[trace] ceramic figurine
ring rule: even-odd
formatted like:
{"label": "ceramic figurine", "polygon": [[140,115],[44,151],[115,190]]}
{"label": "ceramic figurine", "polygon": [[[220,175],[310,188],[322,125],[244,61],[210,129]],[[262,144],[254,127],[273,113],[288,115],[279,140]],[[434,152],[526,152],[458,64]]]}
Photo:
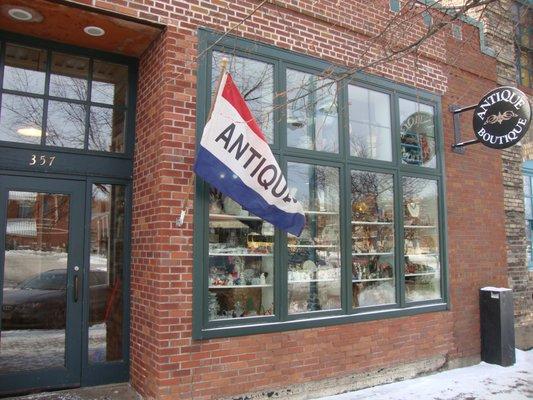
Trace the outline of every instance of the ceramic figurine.
{"label": "ceramic figurine", "polygon": [[266,277],[265,273],[261,273],[260,278],[260,284],[262,285],[266,285]]}

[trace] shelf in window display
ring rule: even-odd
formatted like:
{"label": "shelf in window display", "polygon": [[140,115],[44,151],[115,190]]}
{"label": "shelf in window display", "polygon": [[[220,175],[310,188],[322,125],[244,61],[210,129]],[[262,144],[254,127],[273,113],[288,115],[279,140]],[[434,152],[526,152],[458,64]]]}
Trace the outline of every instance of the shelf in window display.
{"label": "shelf in window display", "polygon": [[232,219],[249,220],[262,221],[262,218],[256,216],[250,215],[240,215],[228,214],[214,213],[210,213],[209,216],[210,219]]}
{"label": "shelf in window display", "polygon": [[330,245],[324,244],[288,244],[287,246],[290,248],[313,248],[322,249],[333,248],[337,248],[340,246],[336,244],[328,244]]}
{"label": "shelf in window display", "polygon": [[351,221],[352,225],[382,225],[387,226],[395,224],[393,223],[395,222],[381,221],[357,221],[353,220]]}
{"label": "shelf in window display", "polygon": [[405,254],[405,257],[409,257],[414,259],[416,258],[420,258],[424,259],[433,257],[437,257],[440,255],[437,253],[422,253],[418,254]]}
{"label": "shelf in window display", "polygon": [[319,282],[317,283],[324,282],[337,282],[341,279],[340,278],[338,279],[319,279],[301,280],[296,280],[288,281],[288,284],[297,284],[306,283]]}
{"label": "shelf in window display", "polygon": [[362,253],[352,252],[352,256],[367,256],[386,255],[394,255],[394,253],[392,252],[374,252]]}
{"label": "shelf in window display", "polygon": [[418,229],[416,228],[423,229],[434,229],[438,227],[435,225],[404,225],[404,228],[409,228]]}
{"label": "shelf in window display", "polygon": [[248,257],[271,257],[274,255],[271,253],[231,253],[227,253],[209,252],[209,256],[221,256]]}
{"label": "shelf in window display", "polygon": [[339,215],[339,212],[337,211],[314,211],[308,210],[303,212],[305,213],[303,214],[314,215]]}
{"label": "shelf in window display", "polygon": [[378,278],[360,279],[352,279],[352,283],[373,282],[376,281],[387,281],[395,279],[393,277],[389,277],[387,278]]}
{"label": "shelf in window display", "polygon": [[259,284],[255,285],[251,284],[253,285],[211,285],[210,284],[209,289],[238,289],[259,288],[269,288],[273,286],[270,284]]}
{"label": "shelf in window display", "polygon": [[405,277],[410,277],[423,276],[427,276],[434,275],[438,272],[434,271],[431,271],[433,272],[429,272],[413,273],[405,274]]}

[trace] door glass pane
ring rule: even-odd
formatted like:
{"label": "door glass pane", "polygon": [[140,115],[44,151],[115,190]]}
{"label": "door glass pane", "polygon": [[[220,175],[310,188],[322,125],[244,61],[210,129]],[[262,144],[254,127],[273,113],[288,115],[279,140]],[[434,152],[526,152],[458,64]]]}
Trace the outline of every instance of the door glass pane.
{"label": "door glass pane", "polygon": [[292,314],[339,309],[341,308],[341,278],[339,198],[339,168],[296,163],[288,163],[287,179],[289,188],[294,188],[292,194],[303,206],[306,216],[306,224],[300,238],[288,234],[288,313]]}
{"label": "door glass pane", "polygon": [[208,314],[209,320],[263,316],[274,314],[274,266],[273,261],[274,249],[273,245],[274,233],[274,226],[251,214],[230,198],[211,187],[210,191],[209,214],[209,273]]}
{"label": "door glass pane", "polygon": [[351,171],[351,203],[352,215],[351,219],[352,233],[352,277],[353,307],[361,307],[395,303],[394,258],[394,198],[393,175],[362,171]]}
{"label": "door glass pane", "polygon": [[86,100],[87,96],[88,77],[89,65],[89,59],[81,57],[59,53],[53,53],[52,57],[52,61],[50,81],[50,87],[49,91],[51,96],[80,100]]}
{"label": "door glass pane", "polygon": [[224,53],[213,51],[212,70],[212,79],[211,86],[213,93],[216,89],[218,80],[220,76],[220,65],[223,58],[229,59],[228,69],[236,85],[269,143],[273,143],[273,128],[274,124],[273,111],[274,89],[274,69],[272,64]]}
{"label": "door glass pane", "polygon": [[4,373],[62,366],[65,364],[66,289],[69,237],[69,196],[57,194],[10,191],[8,197],[5,249],[0,354],[0,374]]}
{"label": "door glass pane", "polygon": [[338,125],[336,93],[337,85],[333,80],[302,72],[288,69],[287,74],[287,142],[288,146],[305,149],[332,152],[338,152]]}
{"label": "door glass pane", "polygon": [[84,148],[86,110],[85,106],[73,103],[60,101],[50,101],[48,108],[48,116],[46,132],[46,145],[53,146],[82,149]]}
{"label": "door glass pane", "polygon": [[0,140],[22,143],[37,144],[41,144],[43,109],[43,100],[24,96],[12,95],[4,93],[2,96],[2,103],[0,113]]}
{"label": "door glass pane", "polygon": [[406,302],[437,299],[441,298],[440,282],[441,276],[439,250],[439,231],[437,182],[433,180],[410,177],[402,178],[403,192],[404,236],[405,257],[404,262]]}
{"label": "door glass pane", "polygon": [[5,62],[3,82],[3,89],[7,89],[38,94],[44,94],[45,89],[46,63],[47,56],[45,50],[38,49],[16,45],[8,44],[6,48]]}
{"label": "door glass pane", "polygon": [[387,94],[352,85],[348,85],[349,107],[349,127],[350,155],[358,157],[375,159],[388,161],[392,161],[391,137],[390,96]]}
{"label": "door glass pane", "polygon": [[103,185],[97,184],[92,187],[91,239],[89,281],[89,340],[88,349],[90,362],[97,362],[114,361],[122,359],[123,327],[123,292],[122,288],[124,251],[124,237],[125,187],[120,185]]}
{"label": "door glass pane", "polygon": [[402,164],[408,164],[434,168],[436,167],[435,136],[434,111],[432,106],[427,105],[404,99],[400,99],[399,102],[401,137],[401,152]]}

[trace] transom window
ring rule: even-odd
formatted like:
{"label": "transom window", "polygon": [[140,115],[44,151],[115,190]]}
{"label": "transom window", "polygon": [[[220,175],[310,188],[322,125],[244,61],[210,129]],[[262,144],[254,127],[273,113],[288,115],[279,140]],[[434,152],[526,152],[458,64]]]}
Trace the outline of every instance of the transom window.
{"label": "transom window", "polygon": [[128,96],[128,66],[105,61],[89,57],[75,55],[6,42],[2,42],[0,81],[0,141],[63,148],[114,153],[124,153],[127,115],[129,111]]}
{"label": "transom window", "polygon": [[[194,329],[196,337],[212,337],[291,329],[446,309],[447,305],[445,262],[442,173],[439,146],[439,97],[373,77],[359,75],[347,81],[327,63],[243,40],[228,39],[215,46],[199,70],[198,109],[200,119],[208,117],[202,105],[209,103],[220,74],[220,60],[225,57],[229,60],[229,70],[264,132],[287,178],[290,189],[305,209],[306,225],[300,237],[280,232],[204,182],[198,184],[195,227],[195,306]],[[200,37],[204,45],[217,36],[201,31]],[[204,126],[197,126],[200,136]]]}

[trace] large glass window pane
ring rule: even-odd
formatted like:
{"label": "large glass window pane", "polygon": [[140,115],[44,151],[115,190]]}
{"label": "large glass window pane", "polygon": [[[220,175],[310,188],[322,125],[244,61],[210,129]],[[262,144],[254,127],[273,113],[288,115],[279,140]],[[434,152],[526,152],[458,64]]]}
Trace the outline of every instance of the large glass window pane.
{"label": "large glass window pane", "polygon": [[358,157],[375,159],[388,161],[392,161],[390,105],[390,96],[384,93],[379,92],[356,86],[348,85],[349,107],[349,127],[350,155]]}
{"label": "large glass window pane", "polygon": [[287,142],[288,146],[305,149],[332,152],[338,152],[339,143],[338,138],[337,95],[337,87],[334,81],[303,72],[287,69]]}
{"label": "large glass window pane", "polygon": [[120,153],[124,152],[125,122],[125,113],[124,111],[111,108],[97,107],[92,106],[90,113],[89,131],[88,146],[89,150],[94,150]]}
{"label": "large glass window pane", "polygon": [[353,308],[395,303],[394,257],[394,192],[392,175],[365,171],[351,171],[351,196],[352,278]]}
{"label": "large glass window pane", "polygon": [[11,44],[7,44],[6,48],[5,63],[3,81],[3,89],[7,89],[38,94],[44,94],[45,89],[46,63],[47,56],[45,50],[38,49]]}
{"label": "large glass window pane", "polygon": [[434,110],[431,106],[404,99],[399,99],[401,142],[401,152],[402,164],[407,164],[435,168],[436,166]]}
{"label": "large glass window pane", "polygon": [[274,227],[260,218],[251,214],[230,198],[224,195],[214,188],[210,188],[209,215],[209,287],[207,303],[209,320],[217,320],[233,318],[245,318],[269,315],[274,313],[274,275],[273,252]]}
{"label": "large glass window pane", "polygon": [[228,69],[232,76],[234,81],[250,109],[256,121],[257,121],[269,143],[273,143],[273,127],[274,123],[273,114],[274,82],[274,69],[272,64],[219,52],[213,52],[211,83],[212,91],[215,92],[220,75],[220,65],[223,58],[229,59]]}
{"label": "large glass window pane", "polygon": [[43,109],[43,100],[29,97],[8,94],[4,93],[2,96],[2,102],[0,112],[0,140],[22,143],[37,144],[41,144]]}
{"label": "large glass window pane", "polygon": [[69,239],[69,195],[14,191],[10,191],[8,195],[3,278],[3,292],[1,316],[1,329],[0,374],[54,367],[61,367],[65,365],[66,294]]}
{"label": "large glass window pane", "polygon": [[51,96],[80,100],[86,100],[87,96],[89,59],[82,57],[75,56],[59,53],[52,53],[52,61],[49,92]]}
{"label": "large glass window pane", "polygon": [[128,77],[128,70],[127,66],[95,60],[93,64],[93,71],[91,97],[91,101],[113,105],[126,105]]}
{"label": "large glass window pane", "polygon": [[46,144],[50,146],[55,146],[82,149],[84,148],[85,132],[86,106],[77,104],[59,101],[49,101],[48,106],[48,113],[46,133]]}
{"label": "large glass window pane", "polygon": [[339,168],[296,163],[288,163],[287,177],[289,187],[294,189],[292,194],[302,204],[306,215],[306,223],[300,238],[288,234],[288,314],[295,314],[318,311],[341,309],[341,280],[340,231],[339,208],[340,204],[339,191]]}
{"label": "large glass window pane", "polygon": [[90,362],[116,361],[122,359],[123,327],[123,283],[125,196],[125,187],[120,185],[105,185],[97,184],[92,186],[91,221],[90,229],[91,235],[89,285],[89,336],[88,353]]}
{"label": "large glass window pane", "polygon": [[404,236],[404,247],[405,297],[407,302],[437,299],[441,298],[440,282],[441,276],[439,250],[439,238],[438,195],[437,182],[433,180],[410,177],[402,178],[403,194]]}

